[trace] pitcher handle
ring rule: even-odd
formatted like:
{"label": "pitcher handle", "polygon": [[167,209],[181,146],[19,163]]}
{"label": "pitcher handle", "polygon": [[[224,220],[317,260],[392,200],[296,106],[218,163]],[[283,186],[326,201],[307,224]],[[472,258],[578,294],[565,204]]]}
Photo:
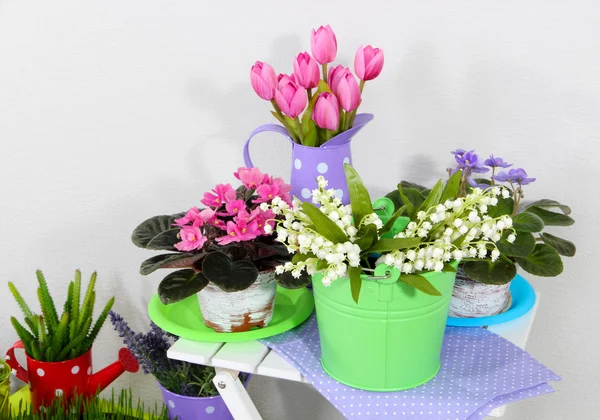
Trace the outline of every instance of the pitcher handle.
{"label": "pitcher handle", "polygon": [[293,144],[294,142],[286,129],[282,126],[275,124],[266,124],[260,126],[254,130],[246,141],[244,147],[243,152],[244,162],[246,167],[249,168],[255,167],[254,166],[250,157],[249,149],[250,141],[255,135],[266,131],[270,131],[279,133],[283,135]]}
{"label": "pitcher handle", "polygon": [[24,346],[21,340],[19,340],[7,351],[6,356],[6,362],[11,368],[14,371],[17,378],[27,383],[28,381],[28,371],[21,366],[14,354],[15,349],[24,349]]}

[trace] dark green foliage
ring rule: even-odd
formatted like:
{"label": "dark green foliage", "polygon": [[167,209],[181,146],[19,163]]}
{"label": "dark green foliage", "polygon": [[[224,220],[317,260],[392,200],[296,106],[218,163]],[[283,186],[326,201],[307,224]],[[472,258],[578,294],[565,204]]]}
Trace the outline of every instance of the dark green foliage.
{"label": "dark green foliage", "polygon": [[81,285],[81,273],[78,269],[75,273],[74,280],[69,283],[67,299],[63,306],[63,314],[59,317],[53,300],[42,272],[39,269],[36,273],[39,285],[37,293],[42,315],[33,313],[12,282],[9,282],[9,289],[23,312],[26,325],[28,329],[15,318],[11,316],[11,322],[21,340],[28,355],[36,360],[48,362],[57,362],[79,357],[90,349],[105,320],[114,303],[114,297],[110,299],[104,307],[100,315],[92,327],[92,318],[95,301],[95,291],[96,273],[92,274],[82,305],[80,307]]}
{"label": "dark green foliage", "polygon": [[113,388],[110,400],[102,399],[97,396],[88,399],[84,398],[80,395],[76,395],[67,405],[63,398],[56,398],[49,406],[45,407],[44,413],[33,414],[31,406],[25,408],[21,401],[19,404],[18,415],[10,414],[7,420],[96,420],[100,419],[113,420],[128,420],[132,419],[165,420],[169,419],[167,407],[156,404],[151,410],[147,410],[142,402],[138,399],[137,403],[134,404],[132,395],[130,389],[124,389],[116,396]]}

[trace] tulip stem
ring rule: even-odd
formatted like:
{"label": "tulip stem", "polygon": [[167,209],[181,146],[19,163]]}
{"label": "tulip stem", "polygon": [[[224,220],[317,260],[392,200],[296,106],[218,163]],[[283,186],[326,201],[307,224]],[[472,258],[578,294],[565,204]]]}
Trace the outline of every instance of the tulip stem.
{"label": "tulip stem", "polygon": [[322,65],[323,80],[326,84],[328,82],[327,77],[327,63],[325,63],[323,64]]}
{"label": "tulip stem", "polygon": [[[274,99],[272,99],[271,102],[275,110],[275,111],[279,117],[278,119],[284,126],[288,132],[289,134],[296,143],[301,143],[295,136],[291,126],[288,124],[284,115]],[[299,134],[301,137],[301,132]]]}
{"label": "tulip stem", "polygon": [[340,119],[338,129],[339,132],[341,132],[345,131],[345,126],[346,118],[348,114],[346,112],[342,111],[340,111],[339,116],[340,114]]}
{"label": "tulip stem", "polygon": [[297,116],[294,120],[297,128],[300,142],[301,145],[303,142],[303,138],[302,125],[298,117]]}
{"label": "tulip stem", "polygon": [[363,90],[366,82],[365,80],[360,80],[359,87],[361,95],[362,95]]}
{"label": "tulip stem", "polygon": [[307,89],[307,94],[309,106],[310,106],[310,103],[312,99],[312,89]]}

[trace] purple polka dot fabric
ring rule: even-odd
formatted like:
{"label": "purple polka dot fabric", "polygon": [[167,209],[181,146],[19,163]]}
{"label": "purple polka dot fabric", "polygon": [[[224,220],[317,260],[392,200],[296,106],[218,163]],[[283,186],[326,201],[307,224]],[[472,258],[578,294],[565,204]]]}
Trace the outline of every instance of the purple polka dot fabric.
{"label": "purple polka dot fabric", "polygon": [[299,370],[316,389],[327,399],[348,419],[375,420],[481,420],[495,408],[516,401],[552,392],[549,381],[559,381],[559,377],[523,350],[501,337],[483,328],[447,327],[441,357],[442,366],[437,376],[428,383],[410,390],[395,392],[374,392],[358,390],[339,383],[326,374],[320,364],[321,353],[316,319],[314,314],[304,324],[290,331],[261,341],[279,354]]}

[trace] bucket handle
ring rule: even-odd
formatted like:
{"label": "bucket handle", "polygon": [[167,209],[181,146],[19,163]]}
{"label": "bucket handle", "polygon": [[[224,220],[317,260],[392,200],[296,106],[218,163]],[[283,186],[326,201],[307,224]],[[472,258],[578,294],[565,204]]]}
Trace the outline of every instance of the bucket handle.
{"label": "bucket handle", "polygon": [[[378,295],[377,299],[381,302],[388,302],[393,300],[394,292],[395,288],[394,285],[398,280],[400,276],[400,270],[392,266],[384,264],[379,264],[373,271],[373,275],[366,276],[366,280],[376,282],[378,285]],[[362,270],[372,271],[368,269],[364,269]]]}

